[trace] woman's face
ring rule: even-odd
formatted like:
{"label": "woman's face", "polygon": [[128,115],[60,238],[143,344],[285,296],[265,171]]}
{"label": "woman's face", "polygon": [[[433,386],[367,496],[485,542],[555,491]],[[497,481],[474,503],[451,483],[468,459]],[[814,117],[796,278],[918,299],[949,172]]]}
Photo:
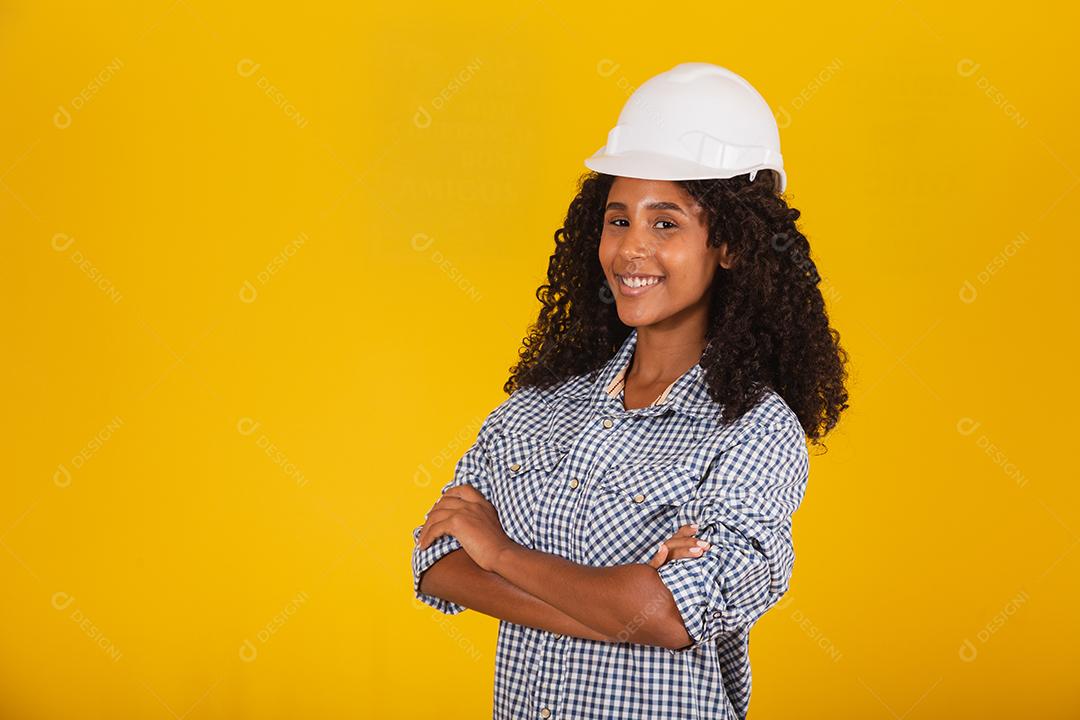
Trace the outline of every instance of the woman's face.
{"label": "woman's face", "polygon": [[[710,288],[718,266],[731,267],[725,243],[718,248],[708,246],[706,220],[701,207],[681,186],[672,181],[634,179],[620,176],[615,179],[608,195],[599,250],[599,259],[615,298],[620,321],[629,326],[653,325],[672,318],[673,323],[698,313],[707,314]],[[640,287],[629,287],[623,280],[629,280]]]}

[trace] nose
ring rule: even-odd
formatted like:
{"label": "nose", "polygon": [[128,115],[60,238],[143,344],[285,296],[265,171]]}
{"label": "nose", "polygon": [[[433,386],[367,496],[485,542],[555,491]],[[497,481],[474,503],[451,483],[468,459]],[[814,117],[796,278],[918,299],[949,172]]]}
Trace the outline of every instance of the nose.
{"label": "nose", "polygon": [[619,251],[621,256],[626,264],[628,272],[632,273],[641,269],[643,263],[647,261],[655,252],[654,239],[643,224],[635,223],[622,237]]}

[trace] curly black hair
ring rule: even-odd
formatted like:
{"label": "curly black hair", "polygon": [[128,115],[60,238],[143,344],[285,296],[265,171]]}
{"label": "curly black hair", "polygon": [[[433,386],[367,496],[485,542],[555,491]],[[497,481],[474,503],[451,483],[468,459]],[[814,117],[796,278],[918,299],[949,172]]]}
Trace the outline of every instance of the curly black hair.
{"label": "curly black hair", "polygon": [[[769,388],[780,395],[797,416],[808,438],[815,444],[837,424],[841,412],[848,407],[845,387],[847,354],[839,345],[839,333],[830,327],[808,241],[794,223],[801,215],[776,189],[774,172],[760,169],[752,181],[746,173],[732,178],[676,181],[702,206],[708,223],[708,244],[716,248],[724,241],[736,258],[732,269],[718,268],[711,290],[706,348],[700,359],[711,397],[722,405],[721,423],[730,423],[756,404]],[[548,263],[547,282],[535,291],[542,306],[519,351],[519,360],[502,389],[509,395],[522,386],[549,387],[578,374],[599,372],[633,329],[621,322],[598,256],[607,196],[616,177],[591,171],[582,175],[562,226],[555,233],[555,250]]]}

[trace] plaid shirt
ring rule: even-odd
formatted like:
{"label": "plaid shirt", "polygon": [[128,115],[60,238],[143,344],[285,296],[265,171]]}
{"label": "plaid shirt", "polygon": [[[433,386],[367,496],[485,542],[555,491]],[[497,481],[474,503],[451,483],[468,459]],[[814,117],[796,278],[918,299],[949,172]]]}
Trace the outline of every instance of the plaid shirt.
{"label": "plaid shirt", "polygon": [[[699,522],[698,537],[712,543],[701,557],[671,560],[656,571],[673,596],[693,645],[680,650],[628,642],[605,642],[561,635],[500,620],[496,650],[493,719],[583,720],[708,718],[742,720],[747,714],[751,688],[748,633],[757,619],[786,593],[794,564],[790,517],[802,501],[808,476],[807,440],[795,413],[774,391],[726,428],[719,423],[719,406],[708,393],[699,363],[682,375],[651,406],[627,410],[623,404],[622,378],[635,347],[637,331],[633,328],[617,352],[591,381],[586,373],[547,389],[520,388],[495,408],[482,424],[475,444],[458,460],[454,477],[441,491],[465,483],[475,486],[496,508],[507,536],[521,545],[594,567],[647,562],[662,542],[684,524]],[[457,614],[466,607],[419,592],[420,575],[439,559],[462,545],[446,534],[422,551],[414,548],[412,560],[415,597],[446,614]]]}

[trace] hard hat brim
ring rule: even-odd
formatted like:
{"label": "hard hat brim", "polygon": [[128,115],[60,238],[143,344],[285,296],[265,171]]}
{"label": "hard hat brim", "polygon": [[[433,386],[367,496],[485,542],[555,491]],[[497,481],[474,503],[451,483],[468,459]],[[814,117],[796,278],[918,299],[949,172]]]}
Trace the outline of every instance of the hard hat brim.
{"label": "hard hat brim", "polygon": [[725,174],[723,170],[678,158],[641,151],[629,151],[613,155],[605,155],[603,147],[597,153],[585,160],[584,165],[590,169],[604,174],[641,179],[662,180],[687,180],[728,178],[748,174],[753,171],[766,169],[773,170],[777,179],[777,192],[783,192],[786,187],[786,175],[782,168],[760,166],[756,168],[733,170]]}

